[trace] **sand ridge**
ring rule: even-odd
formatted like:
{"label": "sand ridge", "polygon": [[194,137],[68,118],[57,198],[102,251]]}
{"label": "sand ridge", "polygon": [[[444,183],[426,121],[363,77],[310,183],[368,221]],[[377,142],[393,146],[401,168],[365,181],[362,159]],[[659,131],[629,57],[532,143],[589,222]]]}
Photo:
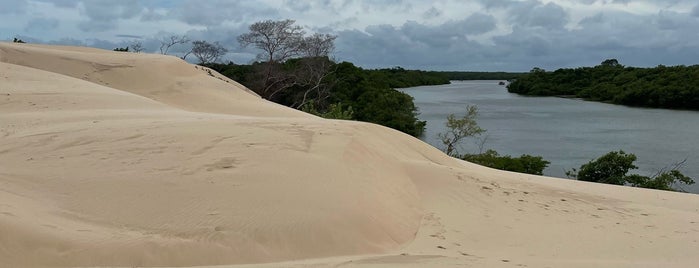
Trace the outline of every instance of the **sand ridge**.
{"label": "sand ridge", "polygon": [[695,195],[610,186],[498,171],[449,158],[439,151],[410,136],[374,124],[322,119],[265,101],[234,81],[170,56],[116,52],[87,48],[0,43],[0,258],[7,267],[28,266],[192,266],[231,265],[268,267],[385,266],[440,267],[690,267],[699,261],[699,196]]}

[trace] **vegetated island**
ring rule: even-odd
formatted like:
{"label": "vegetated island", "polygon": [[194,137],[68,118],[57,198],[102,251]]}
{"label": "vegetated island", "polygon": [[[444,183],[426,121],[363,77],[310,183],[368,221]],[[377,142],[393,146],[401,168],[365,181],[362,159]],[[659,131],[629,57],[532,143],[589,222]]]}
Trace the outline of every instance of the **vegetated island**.
{"label": "vegetated island", "polygon": [[652,68],[627,67],[622,65],[615,59],[609,59],[594,67],[581,67],[573,69],[559,69],[553,72],[548,72],[539,68],[532,69],[529,73],[518,78],[508,85],[508,92],[532,96],[565,96],[576,97],[594,101],[599,101],[632,106],[676,109],[699,110],[699,65],[687,66],[659,66]]}

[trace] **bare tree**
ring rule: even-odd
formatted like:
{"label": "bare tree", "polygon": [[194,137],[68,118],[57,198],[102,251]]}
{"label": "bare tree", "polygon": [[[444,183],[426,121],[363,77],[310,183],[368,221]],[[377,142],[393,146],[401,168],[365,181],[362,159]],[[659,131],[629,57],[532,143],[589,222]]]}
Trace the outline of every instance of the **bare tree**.
{"label": "bare tree", "polygon": [[[301,108],[313,99],[316,104],[323,105],[323,100],[329,96],[328,90],[334,83],[328,79],[332,73],[331,67],[333,63],[328,57],[334,49],[334,42],[337,36],[326,34],[316,34],[306,37],[302,27],[294,25],[295,20],[288,20],[274,21],[270,20],[254,23],[249,28],[249,32],[239,36],[238,40],[243,48],[252,45],[262,51],[257,58],[266,62],[264,72],[260,78],[261,84],[255,91],[263,97],[269,100],[276,101],[277,96],[293,94],[300,93],[290,105],[295,108]],[[281,64],[295,57],[302,57],[291,64],[297,66],[290,71],[283,69]],[[293,88],[297,91],[302,88],[304,91],[291,93],[286,91]]]}
{"label": "bare tree", "polygon": [[131,50],[135,53],[140,53],[143,49],[142,42],[138,40],[133,40],[130,46]]}
{"label": "bare tree", "polygon": [[257,56],[261,59],[266,59],[268,63],[279,62],[283,62],[291,57],[298,55],[301,50],[305,32],[303,31],[302,27],[294,25],[295,21],[289,19],[285,20],[277,21],[268,20],[255,23],[249,26],[249,32],[239,36],[238,41],[243,48],[253,44],[257,48],[264,51]]}
{"label": "bare tree", "polygon": [[191,51],[192,54],[199,59],[199,63],[203,64],[215,62],[219,60],[221,56],[222,56],[229,51],[223,47],[219,42],[210,43],[206,41],[202,40],[193,41],[193,45]]}
{"label": "bare tree", "polygon": [[307,57],[324,57],[329,55],[333,52],[335,47],[334,42],[337,37],[338,36],[327,34],[316,33],[310,36],[305,37],[301,45],[301,50],[302,56]]}
{"label": "bare tree", "polygon": [[168,38],[161,40],[161,44],[160,49],[161,54],[167,54],[170,48],[176,45],[181,44],[185,44],[189,42],[190,40],[184,35],[180,36],[174,35]]}

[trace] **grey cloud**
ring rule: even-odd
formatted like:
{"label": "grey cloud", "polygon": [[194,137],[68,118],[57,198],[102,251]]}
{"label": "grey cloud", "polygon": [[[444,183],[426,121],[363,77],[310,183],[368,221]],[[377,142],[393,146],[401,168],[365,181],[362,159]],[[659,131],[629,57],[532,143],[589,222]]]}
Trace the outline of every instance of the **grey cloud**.
{"label": "grey cloud", "polygon": [[77,26],[82,30],[88,32],[98,32],[116,29],[118,25],[118,20],[132,18],[140,15],[143,10],[142,6],[138,0],[124,0],[120,1],[104,0],[91,0],[82,3],[83,10],[82,11],[88,18],[88,20],[82,22]]}
{"label": "grey cloud", "polygon": [[496,19],[491,15],[486,14],[482,13],[474,13],[466,19],[458,23],[458,29],[468,34],[478,34],[490,32],[496,28]]}
{"label": "grey cloud", "polygon": [[598,14],[588,17],[583,18],[578,24],[582,26],[597,24],[600,24],[605,22],[605,19],[602,13],[598,13]]}
{"label": "grey cloud", "polygon": [[[484,6],[486,10],[506,10],[508,14],[508,20],[515,25],[533,27],[539,27],[560,28],[566,25],[569,20],[569,14],[560,6],[552,2],[545,4],[538,0],[515,1],[513,0],[479,0],[480,4]],[[590,4],[595,2],[595,0],[576,0],[585,4]]]}
{"label": "grey cloud", "polygon": [[52,30],[58,27],[60,23],[59,23],[58,19],[52,18],[38,18],[28,22],[24,30],[27,32],[32,33],[44,31],[48,30]]}
{"label": "grey cloud", "polygon": [[119,19],[127,19],[139,16],[143,8],[138,0],[122,0],[118,1],[108,0],[92,0],[83,2],[84,12],[91,20],[111,21]]}
{"label": "grey cloud", "polygon": [[77,6],[80,2],[83,2],[80,0],[37,0],[35,1],[50,3],[57,7],[68,8],[73,8]]}
{"label": "grey cloud", "polygon": [[307,2],[303,1],[293,0],[285,0],[283,5],[289,8],[293,11],[301,13],[306,12],[311,9],[311,4]]}
{"label": "grey cloud", "polygon": [[[582,19],[573,29],[563,27],[571,21],[568,12],[577,12],[573,6],[569,11],[551,1],[535,0],[479,0],[483,8],[467,18],[451,20],[439,25],[409,21],[386,21],[400,26],[374,25],[361,30],[343,30],[360,23],[346,12],[367,9],[373,14],[399,13],[414,8],[409,1],[392,0],[384,3],[346,0],[296,1],[301,3],[280,12],[269,4],[248,1],[202,0],[162,2],[111,2],[103,7],[91,8],[89,1],[53,1],[56,7],[79,7],[84,21],[79,26],[86,31],[101,31],[115,28],[125,19],[136,18],[160,25],[167,30],[171,24],[181,28],[183,23],[175,23],[172,19],[202,27],[185,32],[191,40],[219,41],[231,51],[226,57],[240,63],[253,59],[258,52],[252,48],[240,48],[235,38],[246,30],[250,23],[265,19],[280,19],[280,13],[295,10],[300,13],[307,9],[327,11],[334,22],[323,21],[317,24],[328,26],[314,30],[338,35],[336,55],[338,60],[348,60],[364,67],[387,67],[399,65],[408,68],[455,70],[485,70],[526,71],[535,66],[551,70],[556,68],[598,64],[606,58],[618,58],[624,65],[640,66],[694,64],[699,57],[699,39],[695,29],[699,28],[699,5],[682,9],[691,0],[679,1],[642,0],[645,4],[652,5],[662,11],[652,14],[641,15],[602,6],[601,12]],[[139,39],[149,52],[157,52],[161,37],[184,33],[161,32],[140,38],[128,35],[129,31],[119,31],[127,34],[113,37],[108,40],[84,40],[66,39],[52,42],[65,44],[94,46],[110,49],[127,46],[130,40]],[[47,27],[54,27],[51,21],[29,21],[21,27],[37,30],[27,35],[42,36],[38,30]],[[636,2],[627,0],[569,0],[581,4],[622,4]],[[437,8],[417,11],[418,17],[443,16]],[[472,38],[489,32],[501,34],[481,44]],[[507,23],[508,33],[495,32],[497,21]],[[191,46],[186,45],[171,49],[174,55],[188,50]],[[0,12],[7,12],[3,5],[10,2],[0,0]],[[505,15],[497,19],[488,13]],[[28,37],[20,37],[25,41],[36,42]],[[16,12],[29,12],[12,6]],[[67,23],[60,25],[61,29],[68,27]]]}
{"label": "grey cloud", "polygon": [[357,17],[350,17],[348,18],[330,23],[327,27],[323,27],[326,28],[332,29],[335,28],[343,28],[348,26],[359,21]]}
{"label": "grey cloud", "polygon": [[164,14],[159,13],[152,9],[146,9],[143,13],[140,20],[145,22],[148,21],[157,21],[162,20],[167,18],[168,17]]}
{"label": "grey cloud", "polygon": [[493,54],[490,50],[478,43],[468,39],[466,32],[474,33],[474,29],[464,28],[464,23],[468,19],[458,22],[450,22],[435,26],[426,25],[411,21],[399,27],[388,25],[376,25],[367,27],[364,32],[356,30],[342,31],[338,33],[337,46],[338,56],[342,59],[359,63],[366,67],[374,68],[400,65],[409,68],[424,68],[428,66],[433,69],[458,69],[479,59],[483,59]]}
{"label": "grey cloud", "polygon": [[[699,21],[688,13],[664,11],[651,15],[641,15],[612,10],[598,13],[581,20],[577,28],[569,29],[562,27],[569,20],[562,7],[530,1],[518,3],[508,9],[508,14],[520,10],[533,18],[515,18],[512,22],[512,32],[492,38],[493,44],[482,44],[469,39],[469,35],[478,33],[478,29],[485,31],[494,25],[494,19],[486,14],[479,13],[462,21],[445,23],[441,25],[432,26],[412,21],[397,27],[386,25],[369,26],[364,32],[355,30],[339,32],[337,42],[339,58],[359,63],[366,68],[385,67],[398,65],[409,68],[452,70],[488,70],[525,71],[537,66],[549,70],[566,67],[593,66],[608,58],[617,58],[625,65],[640,66],[694,64],[699,55],[699,37],[695,34]],[[475,25],[477,21],[485,21],[480,27],[467,28],[466,25]]]}
{"label": "grey cloud", "polygon": [[507,0],[479,0],[479,1],[486,9],[501,8],[506,8],[518,3],[517,1]]}
{"label": "grey cloud", "polygon": [[184,22],[194,25],[211,26],[217,26],[226,21],[231,21],[240,22],[244,20],[256,20],[262,17],[268,18],[277,16],[278,11],[270,7],[261,4],[244,1],[206,0],[208,1],[192,0],[188,0],[183,3],[174,10],[172,10],[172,14]]}
{"label": "grey cloud", "polygon": [[116,29],[118,25],[116,21],[112,20],[104,21],[95,20],[92,20],[88,21],[84,21],[78,24],[78,28],[86,32],[98,32]]}
{"label": "grey cloud", "polygon": [[402,0],[385,0],[380,2],[380,4],[376,4],[376,2],[368,2],[360,1],[362,10],[369,12],[369,11],[392,12],[406,12],[412,10],[414,6],[410,2]]}
{"label": "grey cloud", "polygon": [[513,8],[509,13],[515,24],[535,27],[558,28],[565,26],[569,19],[566,11],[560,6],[551,2],[543,5],[537,1],[528,1],[520,4]]}
{"label": "grey cloud", "polygon": [[425,19],[430,19],[438,17],[442,15],[443,13],[442,11],[434,7],[431,7],[431,8],[424,12],[422,16]]}
{"label": "grey cloud", "polygon": [[26,12],[27,8],[27,2],[23,0],[18,0],[20,1],[0,1],[0,14],[22,14]]}
{"label": "grey cloud", "polygon": [[685,25],[685,20],[682,19],[680,14],[676,12],[666,11],[659,11],[656,21],[658,28],[664,30],[672,30],[676,29],[681,28]]}

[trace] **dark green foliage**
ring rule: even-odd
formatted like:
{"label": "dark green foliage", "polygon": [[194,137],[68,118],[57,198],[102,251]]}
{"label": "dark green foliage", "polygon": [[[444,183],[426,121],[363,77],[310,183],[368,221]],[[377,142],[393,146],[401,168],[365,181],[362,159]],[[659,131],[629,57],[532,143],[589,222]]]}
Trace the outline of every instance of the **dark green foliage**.
{"label": "dark green foliage", "polygon": [[677,170],[671,170],[668,172],[663,172],[658,175],[654,177],[649,177],[633,174],[626,177],[626,180],[631,186],[645,188],[655,189],[671,191],[675,191],[677,189],[672,188],[672,184],[683,184],[690,185],[694,183],[693,179],[683,174]]}
{"label": "dark green foliage", "polygon": [[538,68],[530,73],[520,77],[508,86],[508,91],[514,93],[537,96],[573,96],[593,100],[633,106],[699,110],[699,65],[666,67],[661,65],[654,68],[643,68],[625,67],[614,59],[609,59],[594,67],[584,67],[572,69],[560,69],[553,72],[546,72]]}
{"label": "dark green foliage", "polygon": [[[414,136],[420,136],[424,130],[425,122],[418,120],[416,107],[411,96],[393,89],[392,86],[401,85],[417,85],[415,81],[433,81],[424,73],[417,75],[422,71],[413,71],[393,69],[379,70],[365,70],[347,62],[336,63],[331,61],[326,57],[318,58],[302,58],[290,59],[283,63],[275,63],[272,68],[277,77],[287,77],[297,79],[301,77],[308,77],[309,72],[316,69],[306,68],[311,64],[315,65],[324,64],[329,72],[323,76],[311,76],[317,78],[314,83],[299,83],[299,81],[290,81],[284,89],[273,95],[265,93],[268,99],[281,104],[303,110],[312,111],[316,115],[341,119],[351,119],[384,125]],[[261,95],[264,86],[261,82],[269,63],[254,63],[250,65],[237,65],[232,63],[226,64],[207,64],[203,65],[237,81]],[[407,81],[401,80],[414,77],[419,77],[419,79]],[[325,90],[309,90],[316,86]],[[312,107],[307,107],[312,99]],[[279,80],[280,85],[286,81]],[[393,78],[392,74],[398,75]]]}
{"label": "dark green foliage", "polygon": [[674,191],[679,190],[672,187],[676,184],[682,184],[689,185],[694,183],[693,179],[684,175],[678,170],[682,163],[676,165],[668,171],[667,169],[663,169],[655,175],[651,177],[634,174],[627,175],[628,171],[637,168],[633,163],[636,159],[635,154],[627,154],[622,151],[608,153],[601,157],[581,166],[579,171],[574,169],[565,173],[570,177],[577,178],[578,180],[603,183],[619,185],[629,185],[635,187]]}
{"label": "dark green foliage", "polygon": [[497,169],[529,174],[542,175],[544,169],[551,163],[545,160],[540,156],[533,156],[524,154],[519,157],[513,157],[509,155],[501,156],[494,150],[488,150],[484,153],[478,154],[467,154],[460,157],[464,160],[481,165]]}
{"label": "dark green foliage", "polygon": [[407,70],[400,67],[396,67],[389,69],[366,70],[373,80],[384,81],[388,87],[395,88],[403,88],[427,85],[436,85],[449,84],[450,80],[446,74],[440,72],[416,70]]}
{"label": "dark green foliage", "polygon": [[112,50],[114,51],[123,52],[127,52],[129,51],[129,47],[126,47],[122,48],[116,48]]}
{"label": "dark green foliage", "polygon": [[376,87],[370,86],[363,89],[363,91],[355,101],[353,107],[356,107],[355,118],[360,121],[370,122],[383,125],[398,130],[416,137],[422,136],[426,122],[417,120],[417,107],[414,105],[412,97],[402,92],[390,88]]}
{"label": "dark green foliage", "polygon": [[[636,159],[635,154],[627,154],[623,151],[619,151],[617,152],[611,152],[595,160],[582,165],[576,176],[578,180],[611,184],[622,185],[625,183],[625,177],[629,170],[638,168],[633,163]],[[570,172],[571,176],[574,173]]]}
{"label": "dark green foliage", "polygon": [[13,41],[13,43],[27,43],[22,40],[17,38],[14,38]]}

